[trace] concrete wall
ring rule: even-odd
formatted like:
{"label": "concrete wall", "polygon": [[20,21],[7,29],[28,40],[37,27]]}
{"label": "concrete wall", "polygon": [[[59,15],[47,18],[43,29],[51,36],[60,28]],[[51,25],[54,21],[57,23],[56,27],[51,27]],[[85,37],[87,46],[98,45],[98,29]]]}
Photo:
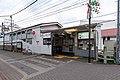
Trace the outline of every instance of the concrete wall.
{"label": "concrete wall", "polygon": [[59,27],[57,26],[51,26],[47,27],[45,26],[46,27],[41,27],[40,30],[50,30],[59,29]]}
{"label": "concrete wall", "polygon": [[104,25],[101,25],[101,29],[103,30],[104,29],[117,28],[116,23],[116,21],[112,21],[108,22],[102,23]]}
{"label": "concrete wall", "polygon": [[[32,42],[32,48],[31,48],[33,53],[43,54],[47,54],[51,55],[52,54],[51,50],[51,48],[52,50],[51,45],[43,45],[43,38],[45,38],[41,35],[40,30],[40,28],[35,28],[31,30],[37,32],[35,33],[37,34],[33,35]],[[39,41],[38,43],[36,42]],[[51,39],[51,36],[50,37]]]}
{"label": "concrete wall", "polygon": [[[42,27],[37,26],[32,28],[30,28],[31,29],[33,30],[31,31],[35,31],[35,32],[34,36],[33,34],[30,35],[33,35],[29,38],[32,38],[32,44],[27,42],[26,41],[27,38],[26,36],[26,32],[23,34],[17,35],[16,38],[17,36],[17,41],[19,41],[23,43],[23,49],[25,50],[29,49],[33,52],[31,53],[43,54],[47,54],[52,55],[52,49],[51,45],[43,45],[43,39],[44,37],[48,37],[51,38],[51,33],[47,33],[48,34],[50,35],[45,36],[47,35],[43,35],[43,34],[47,34],[45,33],[41,33],[41,30],[52,30],[60,28],[59,27],[59,26],[52,24],[54,25],[49,26],[51,25],[48,26],[44,25],[42,25]],[[7,33],[5,36],[5,41],[9,43],[11,42],[10,37],[9,33],[8,35]],[[23,35],[23,37],[26,37],[26,38],[23,38],[24,39],[25,39],[25,41],[21,40]],[[26,29],[24,30],[21,31],[26,31]],[[18,38],[19,36],[19,40]],[[29,28],[28,29],[29,30]]]}
{"label": "concrete wall", "polygon": [[[89,51],[87,50],[81,50],[76,48],[75,52],[75,56],[76,55],[84,57],[88,57]],[[91,53],[91,57],[94,57],[94,53],[92,49]]]}
{"label": "concrete wall", "polygon": [[[43,38],[51,38],[51,33],[41,33],[41,30],[52,30],[60,28],[57,26],[48,26],[50,27],[47,27],[35,28],[31,30],[36,32],[35,33],[37,34],[33,35],[32,42],[32,47],[31,48],[33,53],[44,54],[52,55],[52,46],[50,45],[43,45]],[[37,42],[38,40],[38,44]]]}
{"label": "concrete wall", "polygon": [[6,34],[4,40],[5,38],[5,42],[10,42],[10,35],[8,34]]}

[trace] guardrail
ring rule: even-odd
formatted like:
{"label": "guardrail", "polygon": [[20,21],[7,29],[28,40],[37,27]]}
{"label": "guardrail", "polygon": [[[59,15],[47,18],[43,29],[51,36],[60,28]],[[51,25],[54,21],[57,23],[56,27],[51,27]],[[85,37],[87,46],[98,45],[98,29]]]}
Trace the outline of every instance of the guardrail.
{"label": "guardrail", "polygon": [[114,54],[114,50],[107,50],[107,47],[104,47],[104,50],[98,50],[98,58],[99,60],[103,60],[105,64],[109,61],[113,61],[115,64],[115,60],[114,57],[115,59]]}

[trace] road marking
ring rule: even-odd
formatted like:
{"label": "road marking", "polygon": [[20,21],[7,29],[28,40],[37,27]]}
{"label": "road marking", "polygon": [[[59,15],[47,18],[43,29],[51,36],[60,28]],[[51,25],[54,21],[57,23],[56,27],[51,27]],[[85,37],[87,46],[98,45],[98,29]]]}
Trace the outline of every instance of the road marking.
{"label": "road marking", "polygon": [[36,55],[32,55],[30,56],[24,57],[11,59],[6,60],[7,62],[14,61],[18,61],[30,58],[38,56]]}
{"label": "road marking", "polygon": [[16,67],[11,64],[0,58],[0,60],[7,64],[14,69],[19,72],[25,77],[28,76],[25,72]]}

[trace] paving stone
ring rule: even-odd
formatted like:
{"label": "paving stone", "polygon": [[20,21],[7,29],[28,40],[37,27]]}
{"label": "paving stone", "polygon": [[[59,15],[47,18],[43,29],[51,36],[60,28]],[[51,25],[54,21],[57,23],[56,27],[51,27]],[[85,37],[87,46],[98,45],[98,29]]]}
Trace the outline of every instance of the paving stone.
{"label": "paving stone", "polygon": [[1,55],[0,53],[0,58],[4,60],[7,60],[12,58],[4,55]]}
{"label": "paving stone", "polygon": [[8,62],[14,62],[22,60],[32,58],[37,56],[35,55],[31,56],[29,56],[18,58],[16,58],[12,59],[6,61]]}
{"label": "paving stone", "polygon": [[[82,61],[82,63],[80,59],[78,60],[73,61],[69,63],[65,63],[65,64],[59,66],[59,65],[57,67],[47,71],[43,73],[38,73],[40,72],[35,71],[35,67],[34,69],[29,66],[25,67],[27,66],[25,64],[24,67],[22,63],[21,64],[13,61],[17,60],[20,61],[20,60],[22,61],[22,58],[27,56],[22,54],[17,54],[11,53],[4,51],[0,51],[0,56],[3,55],[2,57],[9,59],[9,58],[13,59],[12,64],[18,65],[16,67],[22,70],[28,74],[30,74],[28,77],[30,78],[27,80],[120,80],[120,66],[118,65],[112,65],[96,64],[89,64],[85,62],[87,61]],[[23,75],[19,72],[14,69],[7,64],[1,61],[0,62],[0,70],[8,79],[9,80],[21,80],[23,77]],[[25,60],[31,64],[37,65],[38,66],[43,67],[45,68],[41,70],[45,70],[44,69],[46,70],[51,68],[48,67],[52,67],[48,65],[50,64],[45,64],[40,62],[32,61],[34,59],[32,56],[30,60],[30,58],[28,59],[23,59],[23,61]],[[51,61],[52,59],[60,62],[57,63],[59,64],[63,64],[61,62],[65,62],[69,61],[65,59],[64,60],[60,59],[54,59],[53,57],[49,56],[44,56],[44,57],[39,59],[38,60],[52,64],[55,64],[51,62],[50,63],[49,60]],[[42,58],[47,58],[45,60]],[[31,75],[33,76],[30,77],[30,75]],[[47,59],[48,61],[46,61]]]}
{"label": "paving stone", "polygon": [[23,60],[26,62],[39,66],[45,68],[47,68],[51,67],[51,66],[43,64],[43,63],[36,62],[31,60]]}
{"label": "paving stone", "polygon": [[19,80],[23,78],[23,75],[19,72],[15,70],[15,69],[11,67],[7,64],[0,60],[0,71],[6,76],[8,80]]}
{"label": "paving stone", "polygon": [[89,64],[76,61],[73,61],[73,62],[66,64],[64,64],[64,65],[54,69],[45,73],[41,74],[38,75],[32,78],[31,78],[27,80],[120,80],[120,68],[118,64],[117,66],[111,65],[95,64]]}
{"label": "paving stone", "polygon": [[37,72],[38,72],[38,71],[34,69],[22,64],[18,62],[14,62],[16,63],[10,63],[13,65],[23,71],[29,75],[34,73]]}
{"label": "paving stone", "polygon": [[38,57],[33,58],[36,60],[40,60],[46,62],[57,65],[61,64],[57,62],[56,62],[53,60],[48,60]]}
{"label": "paving stone", "polygon": [[0,73],[0,80],[7,80],[6,76],[1,72]]}

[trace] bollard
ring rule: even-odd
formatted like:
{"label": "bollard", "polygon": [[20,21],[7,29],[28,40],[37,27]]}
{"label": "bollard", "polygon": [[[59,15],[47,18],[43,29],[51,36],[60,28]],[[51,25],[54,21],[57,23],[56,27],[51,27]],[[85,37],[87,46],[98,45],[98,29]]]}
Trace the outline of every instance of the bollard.
{"label": "bollard", "polygon": [[104,53],[103,51],[104,57],[104,62],[106,65],[107,61],[107,53],[106,55],[107,51],[107,47],[104,47]]}
{"label": "bollard", "polygon": [[98,61],[98,47],[96,47],[96,61]]}

